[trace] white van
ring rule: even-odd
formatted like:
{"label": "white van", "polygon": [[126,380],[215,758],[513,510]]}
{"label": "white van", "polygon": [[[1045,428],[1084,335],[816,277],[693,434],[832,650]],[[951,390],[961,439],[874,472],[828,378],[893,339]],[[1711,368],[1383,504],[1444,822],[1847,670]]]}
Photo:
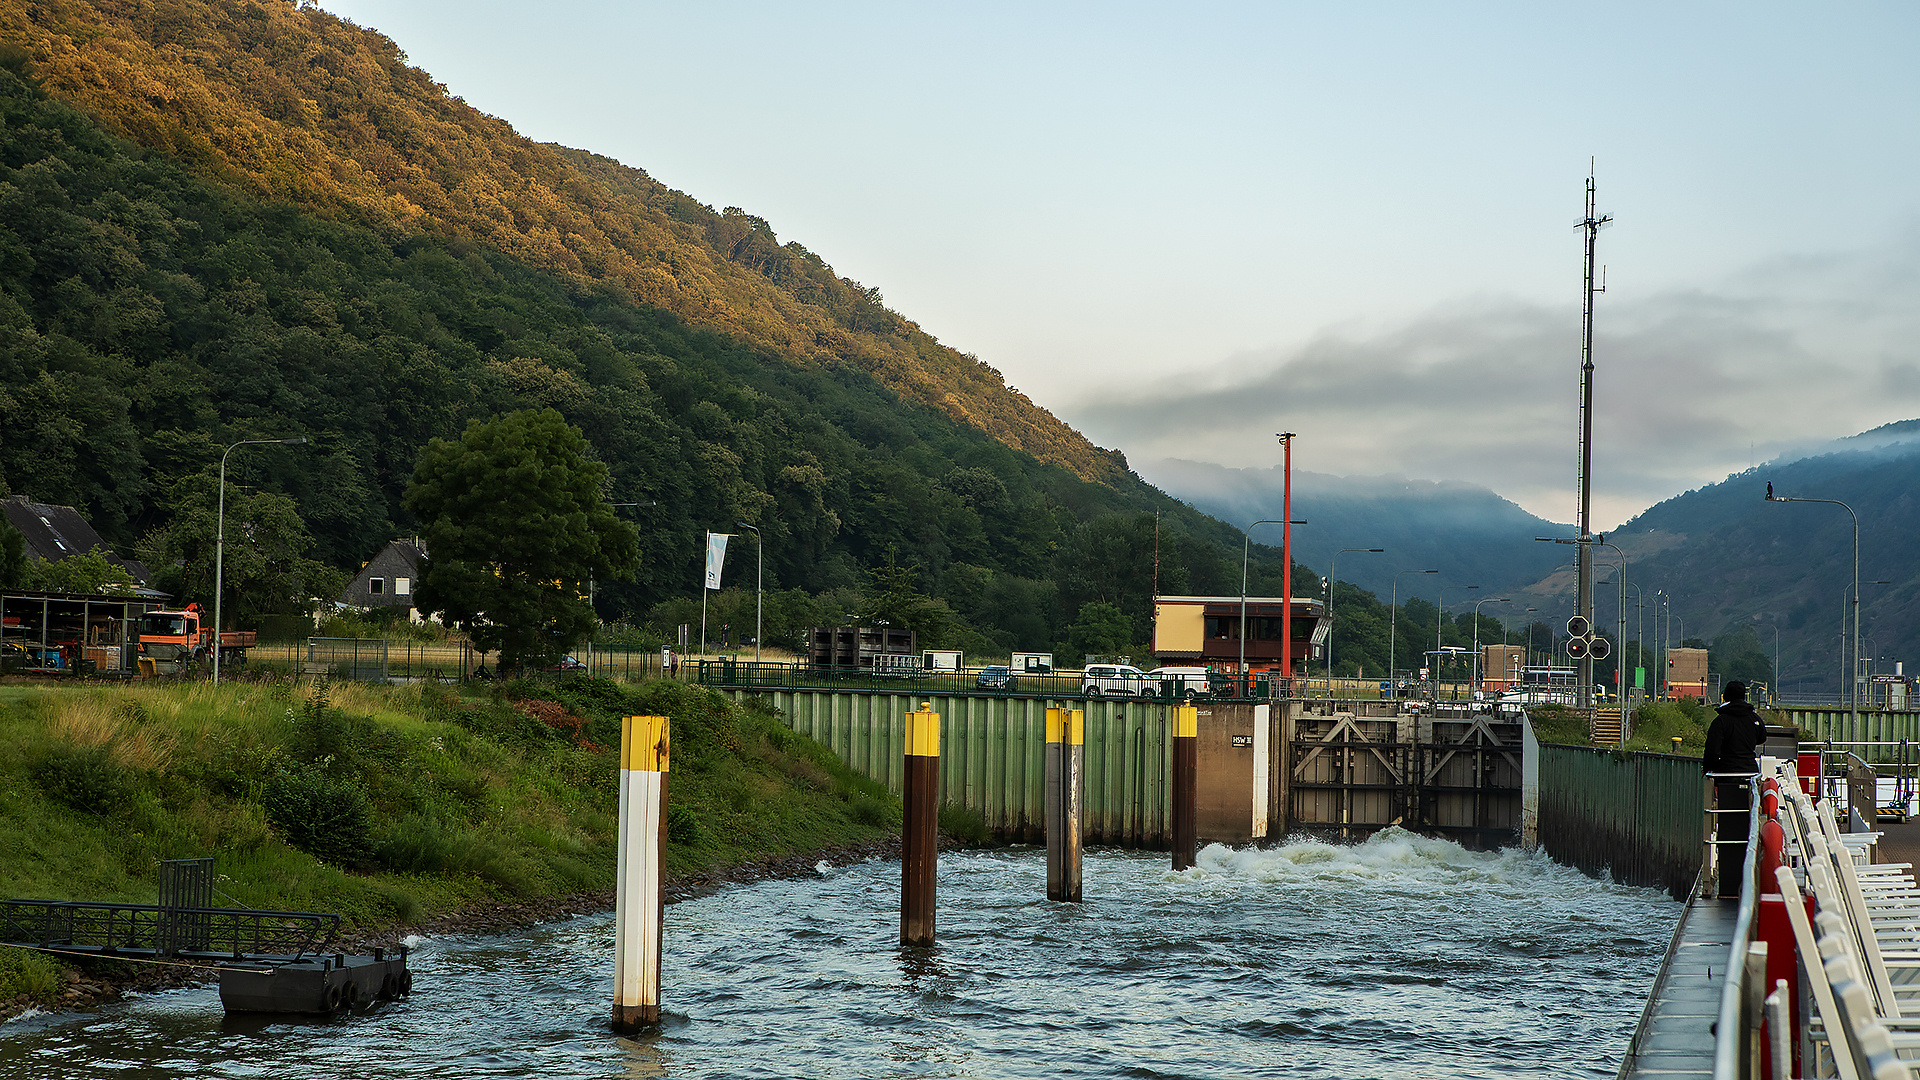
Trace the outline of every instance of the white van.
{"label": "white van", "polygon": [[1208,668],[1192,666],[1166,666],[1154,669],[1146,675],[1157,682],[1157,693],[1166,694],[1171,686],[1181,698],[1193,698],[1208,694],[1210,689]]}
{"label": "white van", "polygon": [[1117,664],[1092,664],[1083,669],[1082,692],[1089,697],[1097,697],[1105,695],[1122,696],[1137,696],[1157,693],[1158,681],[1149,681],[1149,677],[1137,667]]}

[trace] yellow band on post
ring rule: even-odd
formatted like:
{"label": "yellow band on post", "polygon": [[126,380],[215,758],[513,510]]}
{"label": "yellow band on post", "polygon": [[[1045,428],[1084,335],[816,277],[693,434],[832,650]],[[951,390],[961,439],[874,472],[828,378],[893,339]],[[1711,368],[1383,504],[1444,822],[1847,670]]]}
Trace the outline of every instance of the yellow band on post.
{"label": "yellow band on post", "polygon": [[1172,708],[1173,734],[1176,738],[1182,737],[1192,738],[1197,736],[1197,706],[1176,706]]}
{"label": "yellow band on post", "polygon": [[1075,746],[1084,745],[1084,714],[1082,710],[1075,709],[1070,711],[1070,718],[1067,727],[1066,744]]}
{"label": "yellow band on post", "polygon": [[906,742],[905,753],[909,756],[938,757],[940,752],[940,714],[933,711],[910,711],[906,718]]}
{"label": "yellow band on post", "polygon": [[624,771],[669,772],[669,718],[661,716],[629,716],[622,719],[621,767]]}
{"label": "yellow band on post", "polygon": [[1046,743],[1051,744],[1063,742],[1063,730],[1066,725],[1066,714],[1070,711],[1058,708],[1047,708],[1046,713]]}

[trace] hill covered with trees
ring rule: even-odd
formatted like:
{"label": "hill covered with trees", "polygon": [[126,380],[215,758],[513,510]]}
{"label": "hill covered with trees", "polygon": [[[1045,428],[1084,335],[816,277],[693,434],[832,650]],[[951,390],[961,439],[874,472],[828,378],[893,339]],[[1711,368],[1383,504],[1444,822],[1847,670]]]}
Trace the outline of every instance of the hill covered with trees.
{"label": "hill covered with trees", "polygon": [[[1233,529],[1171,500],[1123,470],[1094,483],[894,389],[857,364],[811,364],[637,300],[609,283],[555,272],[473,238],[396,229],[308,212],[211,176],[176,156],[130,143],[36,85],[34,64],[17,49],[0,68],[0,486],[82,509],[121,554],[142,556],[177,597],[210,596],[217,467],[226,448],[238,440],[307,435],[307,447],[249,447],[228,458],[228,610],[244,618],[330,594],[313,563],[348,570],[417,525],[400,502],[419,454],[432,437],[456,438],[470,419],[550,406],[584,431],[640,535],[638,582],[600,591],[603,615],[636,619],[697,593],[703,534],[753,522],[765,531],[767,584],[801,620],[893,605],[932,633],[983,647],[1045,648],[1064,638],[1089,601],[1121,610],[1133,645],[1146,640],[1151,589],[1234,591]],[[1255,559],[1255,590],[1277,586],[1277,553],[1263,547]],[[252,556],[260,573],[235,579]]]}
{"label": "hill covered with trees", "polygon": [[647,305],[756,349],[765,363],[865,371],[885,386],[1088,480],[1123,480],[1126,466],[1004,383],[992,367],[948,348],[886,306],[879,291],[844,279],[801,244],[780,242],[769,223],[738,208],[715,209],[653,180],[644,172],[586,152],[532,142],[501,120],[478,112],[407,61],[394,41],[310,5],[278,0],[65,0],[55,3],[0,0],[0,46],[15,69],[123,138],[169,155],[200,176],[265,202],[292,205],[321,218],[368,228],[387,240],[424,237],[475,240],[523,264],[620,302]]}

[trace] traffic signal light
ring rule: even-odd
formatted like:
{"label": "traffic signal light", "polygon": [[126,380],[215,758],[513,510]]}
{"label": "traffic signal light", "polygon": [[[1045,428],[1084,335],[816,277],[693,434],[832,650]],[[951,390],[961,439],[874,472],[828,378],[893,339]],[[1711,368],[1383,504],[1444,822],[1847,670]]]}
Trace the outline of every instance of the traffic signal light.
{"label": "traffic signal light", "polygon": [[1574,659],[1583,659],[1587,657],[1589,649],[1589,644],[1586,639],[1579,637],[1574,637],[1567,640],[1566,648],[1567,654]]}

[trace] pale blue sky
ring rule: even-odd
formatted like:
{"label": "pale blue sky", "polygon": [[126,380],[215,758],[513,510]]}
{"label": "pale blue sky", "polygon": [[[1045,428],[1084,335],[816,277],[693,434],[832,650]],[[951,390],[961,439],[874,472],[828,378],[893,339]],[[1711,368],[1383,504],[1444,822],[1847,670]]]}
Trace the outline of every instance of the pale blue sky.
{"label": "pale blue sky", "polygon": [[1557,521],[1573,517],[1582,184],[1596,158],[1610,293],[1600,303],[1595,451],[1596,527],[1797,445],[1920,414],[1920,6],[1912,4],[1497,4],[933,5],[325,0],[326,9],[385,32],[450,90],[529,135],[610,155],[715,206],[737,205],[763,217],[944,341],[998,366],[1012,384],[1139,463],[1164,455],[1263,467],[1277,460],[1272,431],[1297,430],[1295,463],[1312,471],[1478,481]]}

